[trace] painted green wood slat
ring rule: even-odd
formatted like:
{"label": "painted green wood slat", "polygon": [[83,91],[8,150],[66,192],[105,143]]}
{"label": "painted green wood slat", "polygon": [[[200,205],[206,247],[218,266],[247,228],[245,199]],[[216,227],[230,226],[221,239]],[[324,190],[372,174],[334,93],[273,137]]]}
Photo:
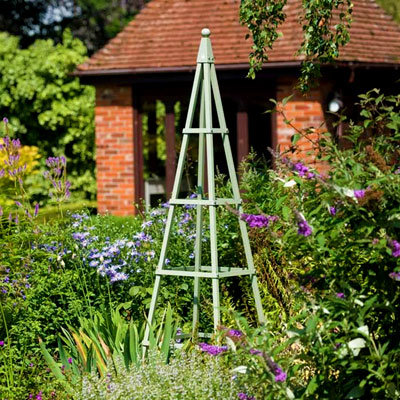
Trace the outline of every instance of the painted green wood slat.
{"label": "painted green wood slat", "polygon": [[[205,137],[204,133],[200,133],[199,136],[198,163],[197,195],[196,220],[195,258],[195,273],[200,270],[202,259],[202,244],[201,235],[203,228],[203,206],[198,202],[202,201],[204,193],[204,164],[205,142]],[[199,313],[200,277],[196,276],[194,280],[193,310],[192,325],[192,334],[194,335],[198,329]],[[205,106],[204,89],[201,92],[199,124],[200,130],[205,127]],[[204,80],[203,78],[202,89],[204,86]]]}
{"label": "painted green wood slat", "polygon": [[[243,212],[238,183],[229,140],[228,130],[226,124],[215,68],[211,44],[209,37],[210,33],[208,29],[203,29],[197,60],[197,64],[183,137],[167,219],[159,261],[155,272],[156,276],[143,344],[144,350],[149,338],[149,327],[152,323],[160,285],[161,276],[177,276],[194,278],[193,311],[192,336],[198,330],[199,316],[199,308],[200,278],[208,278],[212,280],[213,311],[214,330],[220,325],[220,302],[219,279],[224,278],[249,275],[259,322],[265,322],[257,280],[246,225],[239,215],[238,220],[246,258],[246,268],[219,266],[218,260],[216,215],[218,206],[234,205],[239,213]],[[170,265],[166,267],[165,262],[176,205],[196,205],[195,266],[174,268]],[[197,199],[178,199],[189,140],[191,134],[199,134],[199,142],[197,190]],[[233,198],[222,199],[216,198],[215,189],[214,139],[215,135],[221,135],[231,183]],[[204,221],[203,207],[208,207],[209,213],[211,265],[202,267],[202,243],[201,239]],[[200,96],[200,105],[199,128],[192,127],[197,102]],[[219,124],[217,128],[213,127],[212,109],[214,100]],[[204,187],[204,174],[205,164],[207,164],[208,198],[205,198]]]}
{"label": "painted green wood slat", "polygon": [[183,129],[182,133],[194,134],[198,134],[202,133],[209,134],[220,134],[225,133],[225,134],[229,133],[229,130],[225,128],[225,129],[218,128],[214,128],[208,129],[204,127],[202,128],[193,128]]}
{"label": "painted green wood slat", "polygon": [[[263,312],[257,279],[255,272],[254,264],[245,221],[243,221],[239,216],[239,225],[247,263],[249,270],[253,272],[251,278],[251,282],[256,309],[258,318],[260,323],[265,323],[265,317]],[[228,135],[222,134],[223,145],[227,161],[229,174],[232,186],[233,195],[234,199],[239,200],[240,198],[240,194],[238,182],[235,169]],[[213,89],[214,97],[220,126],[222,129],[226,128],[226,123],[223,111],[222,104],[215,67],[213,64],[211,70],[211,82]],[[238,208],[239,215],[244,212],[241,203]]]}
{"label": "painted green wood slat", "polygon": [[242,200],[218,198],[214,200],[208,200],[198,199],[200,200],[192,199],[177,199],[171,200],[170,199],[169,204],[174,205],[197,205],[208,206],[215,205],[213,206],[219,205],[223,206],[224,205],[237,205],[242,203]]}

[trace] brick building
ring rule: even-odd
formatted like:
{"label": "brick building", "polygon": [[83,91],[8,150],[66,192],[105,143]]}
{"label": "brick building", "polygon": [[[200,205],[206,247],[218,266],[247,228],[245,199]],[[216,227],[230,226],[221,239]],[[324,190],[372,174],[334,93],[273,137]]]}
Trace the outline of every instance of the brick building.
{"label": "brick building", "polygon": [[[127,215],[135,213],[134,204],[144,198],[142,119],[146,105],[162,100],[166,106],[165,127],[165,183],[167,194],[171,190],[174,177],[177,142],[174,103],[181,100],[181,112],[185,115],[186,103],[189,99],[201,29],[207,26],[211,31],[211,37],[222,97],[236,163],[252,148],[261,153],[269,146],[288,147],[293,131],[285,125],[282,117],[263,113],[268,107],[270,98],[281,100],[292,93],[299,71],[300,59],[294,54],[300,45],[302,34],[299,19],[301,0],[289,0],[286,9],[287,18],[280,30],[284,35],[276,42],[268,62],[254,81],[246,78],[251,41],[244,38],[248,30],[239,24],[238,12],[240,0],[151,0],[135,19],[115,38],[77,69],[82,82],[96,86],[96,126],[98,205],[99,213],[109,212],[118,215]],[[306,97],[296,94],[285,106],[286,116],[299,128],[329,124],[328,103],[335,97],[340,97],[345,105],[353,104],[358,93],[377,87],[390,89],[399,77],[400,55],[400,27],[372,0],[354,0],[354,19],[351,31],[351,42],[342,50],[340,58],[335,65],[324,67],[321,85]],[[155,113],[146,113],[148,126],[154,126]],[[354,112],[350,107],[348,113]]]}

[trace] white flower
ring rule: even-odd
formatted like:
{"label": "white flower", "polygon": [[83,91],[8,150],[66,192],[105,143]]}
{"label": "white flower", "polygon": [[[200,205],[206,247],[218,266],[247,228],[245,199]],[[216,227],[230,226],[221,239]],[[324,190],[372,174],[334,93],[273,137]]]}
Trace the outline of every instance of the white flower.
{"label": "white flower", "polygon": [[290,188],[296,185],[297,184],[296,181],[292,180],[291,180],[287,182],[282,186],[289,188]]}

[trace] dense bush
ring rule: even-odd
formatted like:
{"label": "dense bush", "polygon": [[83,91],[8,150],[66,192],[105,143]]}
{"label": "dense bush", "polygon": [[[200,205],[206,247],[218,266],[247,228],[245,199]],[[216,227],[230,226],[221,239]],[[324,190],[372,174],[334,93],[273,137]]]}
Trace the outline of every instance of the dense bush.
{"label": "dense bush", "polygon": [[[38,147],[43,157],[40,166],[44,169],[44,160],[53,154],[66,156],[69,163],[69,174],[76,197],[93,198],[95,193],[94,162],[94,87],[81,85],[78,78],[71,75],[77,65],[86,59],[86,49],[82,42],[73,38],[69,31],[64,31],[63,42],[56,45],[52,40],[39,40],[24,50],[19,47],[18,38],[5,33],[0,33],[0,114],[9,118],[9,132],[12,137],[17,133],[25,145]],[[41,189],[34,192],[39,200],[43,200],[44,191],[37,179],[34,184]]]}
{"label": "dense bush", "polygon": [[[250,383],[265,381],[253,393],[258,398],[290,398],[292,392],[296,398],[400,398],[399,367],[400,253],[400,159],[399,147],[400,133],[399,114],[400,96],[385,97],[375,90],[360,97],[362,121],[358,124],[350,123],[345,139],[336,144],[327,133],[314,146],[319,163],[329,167],[324,175],[296,160],[296,142],[300,136],[308,137],[307,131],[294,134],[292,149],[285,154],[275,154],[275,170],[268,170],[259,165],[248,166],[242,180],[250,211],[277,216],[274,222],[264,218],[264,228],[252,228],[254,251],[262,284],[268,295],[264,300],[272,309],[267,309],[270,333],[262,331],[256,334],[251,345],[261,353],[257,362],[249,353],[249,347],[239,346],[238,362],[246,362],[251,372],[242,379]],[[290,392],[272,390],[265,376],[271,375],[271,367],[265,360],[264,354],[279,357],[287,372],[287,382]],[[242,360],[243,347],[248,361]]]}

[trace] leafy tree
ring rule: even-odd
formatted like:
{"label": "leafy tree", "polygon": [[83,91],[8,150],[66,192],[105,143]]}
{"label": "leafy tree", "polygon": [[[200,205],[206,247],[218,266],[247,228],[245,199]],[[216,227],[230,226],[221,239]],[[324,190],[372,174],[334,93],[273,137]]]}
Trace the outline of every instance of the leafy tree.
{"label": "leafy tree", "polygon": [[393,16],[396,21],[400,22],[400,4],[398,0],[377,0],[377,1],[387,12]]}
{"label": "leafy tree", "polygon": [[36,40],[34,44],[25,49],[20,49],[18,38],[5,33],[0,33],[0,115],[9,119],[11,133],[17,134],[26,145],[36,145],[44,156],[65,154],[68,160],[68,171],[75,193],[80,192],[82,196],[93,197],[95,192],[94,163],[94,88],[81,85],[78,78],[71,75],[77,65],[86,59],[86,48],[81,41],[72,37],[68,30],[63,33],[62,43],[56,44],[51,40]]}
{"label": "leafy tree", "polygon": [[51,38],[56,42],[62,42],[62,33],[67,27],[71,30],[74,36],[82,40],[87,46],[89,53],[96,51],[119,32],[137,13],[145,5],[146,0],[52,0],[48,1],[44,0],[0,0],[0,30],[20,37],[20,42],[23,47],[30,46],[37,38]]}
{"label": "leafy tree", "polygon": [[107,41],[117,35],[124,27],[140,10],[148,0],[76,0],[73,8],[71,9],[72,17],[65,20],[64,25],[70,28],[75,36],[84,41],[90,53],[104,46]]}

